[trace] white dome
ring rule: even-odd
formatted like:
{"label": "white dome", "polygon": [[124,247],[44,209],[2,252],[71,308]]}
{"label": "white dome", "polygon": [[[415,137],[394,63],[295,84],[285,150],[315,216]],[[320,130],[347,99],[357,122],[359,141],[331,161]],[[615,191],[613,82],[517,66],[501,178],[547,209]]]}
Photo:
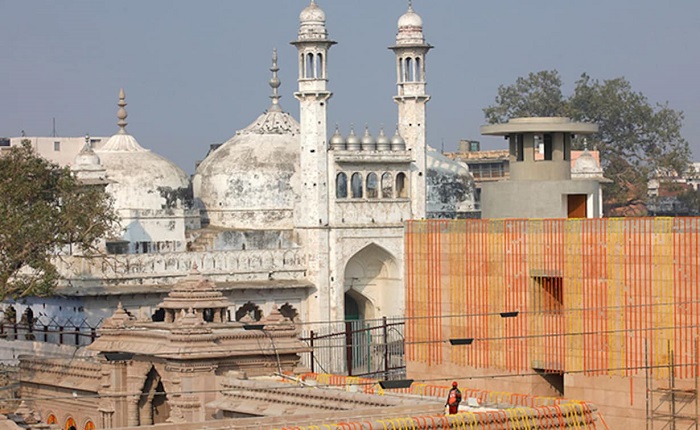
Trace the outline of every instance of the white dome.
{"label": "white dome", "polygon": [[582,176],[595,176],[602,175],[603,172],[597,161],[589,151],[585,150],[575,161],[572,170],[572,174]]}
{"label": "white dome", "polygon": [[398,19],[398,25],[399,29],[408,28],[423,28],[423,23],[422,18],[416,13],[415,13],[412,8]]}
{"label": "white dome", "polygon": [[198,166],[193,185],[195,198],[202,207],[212,226],[227,228],[264,229],[293,228],[293,212],[299,196],[299,155],[300,151],[299,124],[289,114],[279,111],[268,111],[213,152]]}
{"label": "white dome", "polygon": [[303,9],[299,17],[300,23],[325,23],[326,19],[325,12],[317,5],[315,1],[312,1],[310,5]]}
{"label": "white dome", "polygon": [[133,136],[120,133],[111,137],[101,149],[95,150],[106,172],[108,182],[107,191],[114,197],[116,209],[157,210],[179,208],[183,207],[181,199],[172,200],[173,195],[182,195],[180,190],[189,188],[189,177],[181,168],[163,157],[141,147]]}
{"label": "white dome", "polygon": [[433,148],[428,146],[426,153],[426,178],[427,196],[426,200],[428,216],[436,218],[453,218],[459,213],[464,213],[474,210],[474,181],[467,165],[463,162],[447,158]]}

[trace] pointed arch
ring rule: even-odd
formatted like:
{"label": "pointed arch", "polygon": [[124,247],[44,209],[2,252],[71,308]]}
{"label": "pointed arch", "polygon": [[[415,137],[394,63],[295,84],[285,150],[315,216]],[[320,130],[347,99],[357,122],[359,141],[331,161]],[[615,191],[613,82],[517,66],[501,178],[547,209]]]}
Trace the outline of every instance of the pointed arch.
{"label": "pointed arch", "polygon": [[378,177],[376,173],[370,172],[367,176],[366,182],[367,198],[379,198],[379,188]]}
{"label": "pointed arch", "polygon": [[[375,243],[371,243],[354,254],[345,265],[344,274],[344,288],[348,305],[354,302],[357,306],[357,316],[358,320],[377,318],[384,315],[393,314],[402,308],[402,303],[396,303],[396,297],[400,294],[401,284],[399,267],[396,258],[388,251]],[[345,309],[346,317],[354,316],[347,313],[350,309]]]}
{"label": "pointed arch", "polygon": [[405,173],[401,172],[396,175],[396,179],[395,196],[398,198],[408,198],[408,193],[407,178]]}
{"label": "pointed arch", "polygon": [[392,174],[388,172],[383,172],[381,179],[381,184],[382,198],[389,199],[393,198],[393,179]]}
{"label": "pointed arch", "polygon": [[363,198],[363,181],[362,174],[356,171],[351,178],[351,182],[352,198]]}
{"label": "pointed arch", "polygon": [[344,199],[348,197],[347,176],[345,172],[341,172],[337,174],[336,183],[336,198],[340,199]]}
{"label": "pointed arch", "polygon": [[141,426],[165,423],[170,414],[170,408],[167,399],[167,395],[164,388],[161,376],[155,367],[151,367],[147,375],[141,391],[141,395],[138,402],[139,422]]}

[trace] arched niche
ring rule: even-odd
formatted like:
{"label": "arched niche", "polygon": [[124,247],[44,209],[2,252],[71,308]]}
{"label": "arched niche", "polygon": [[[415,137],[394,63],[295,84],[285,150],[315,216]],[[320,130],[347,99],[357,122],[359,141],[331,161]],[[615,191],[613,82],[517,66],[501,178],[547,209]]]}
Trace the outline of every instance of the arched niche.
{"label": "arched niche", "polygon": [[[344,272],[344,279],[345,303],[347,307],[344,316],[361,320],[377,318],[394,313],[394,310],[400,308],[396,303],[397,292],[401,289],[401,282],[398,265],[394,256],[384,248],[376,244],[370,244],[353,255],[347,262]],[[357,316],[352,313],[355,307]]]}

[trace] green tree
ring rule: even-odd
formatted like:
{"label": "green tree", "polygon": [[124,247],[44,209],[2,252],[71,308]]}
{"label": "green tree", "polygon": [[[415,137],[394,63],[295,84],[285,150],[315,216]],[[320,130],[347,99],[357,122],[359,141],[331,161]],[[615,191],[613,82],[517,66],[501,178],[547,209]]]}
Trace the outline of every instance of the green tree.
{"label": "green tree", "polygon": [[[613,183],[604,185],[605,207],[607,215],[623,208],[646,201],[648,179],[657,171],[685,172],[688,167],[691,157],[689,146],[681,134],[683,113],[669,108],[667,104],[651,105],[642,93],[634,91],[628,81],[622,77],[603,81],[595,80],[584,73],[578,80],[573,93],[568,97],[563,96],[561,90],[562,81],[556,70],[528,74],[528,78],[519,78],[514,85],[499,87],[495,105],[484,108],[486,120],[491,123],[501,123],[518,116],[567,116],[578,121],[595,122],[599,127],[599,132],[589,138],[589,144],[599,150],[605,174]],[[580,139],[574,142],[574,149],[581,149],[583,144]]]}
{"label": "green tree", "polygon": [[73,247],[88,255],[97,251],[98,241],[113,231],[117,220],[110,197],[102,188],[81,185],[68,168],[62,168],[34,154],[28,141],[24,141],[22,146],[14,147],[0,156],[0,299],[33,295],[39,296],[51,294],[59,278],[54,262],[60,253]]}

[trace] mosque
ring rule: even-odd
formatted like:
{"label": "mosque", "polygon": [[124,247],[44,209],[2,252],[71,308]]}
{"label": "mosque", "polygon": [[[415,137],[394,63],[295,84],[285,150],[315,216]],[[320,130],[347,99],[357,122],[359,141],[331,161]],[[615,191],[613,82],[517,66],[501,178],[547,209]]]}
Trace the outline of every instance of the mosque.
{"label": "mosque", "polygon": [[397,131],[350,130],[348,135],[328,132],[327,113],[332,93],[327,71],[334,42],[328,35],[325,13],[313,0],[301,13],[297,38],[291,44],[297,49],[298,87],[294,95],[301,109],[298,121],[281,108],[277,53],[272,56],[271,104],[266,111],[224,143],[209,152],[192,177],[165,158],[143,147],[127,130],[125,92],[120,90],[117,134],[93,144],[88,140],[70,166],[86,184],[106,187],[121,218],[121,234],[106,240],[103,257],[84,256],[75,251],[57,263],[64,279],[54,298],[30,298],[12,305],[17,316],[30,310],[35,317],[51,318],[54,323],[85,321],[95,325],[111,315],[119,302],[134,318],[157,321],[163,317],[157,307],[175,283],[195,267],[221,290],[232,304],[225,318],[235,322],[247,315],[259,321],[277,308],[287,317],[307,322],[374,318],[404,314],[404,221],[411,220],[467,217],[474,208],[472,178],[465,163],[448,159],[427,145],[426,106],[431,97],[426,93],[427,54],[432,47],[424,38],[422,18],[411,7],[399,19],[395,43],[390,47],[396,58],[397,91],[394,100],[398,107]]}

